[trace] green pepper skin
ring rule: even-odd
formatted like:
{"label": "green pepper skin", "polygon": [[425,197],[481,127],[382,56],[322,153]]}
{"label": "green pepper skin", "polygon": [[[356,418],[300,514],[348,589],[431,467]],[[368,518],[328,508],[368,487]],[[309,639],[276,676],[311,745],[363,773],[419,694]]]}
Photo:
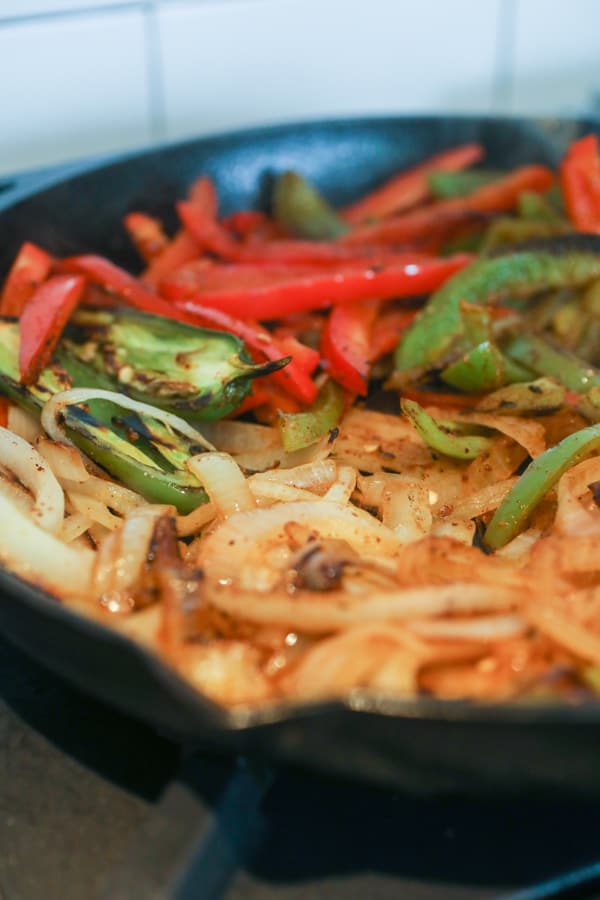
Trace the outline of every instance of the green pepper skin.
{"label": "green pepper skin", "polygon": [[540,378],[533,381],[515,383],[499,389],[483,398],[475,407],[476,411],[490,412],[496,415],[527,416],[540,416],[549,414],[563,407],[566,401],[566,391],[565,387],[548,378]]}
{"label": "green pepper skin", "polygon": [[309,446],[319,440],[337,426],[344,409],[344,391],[338,384],[330,379],[321,388],[311,409],[305,412],[284,414],[280,412],[278,423],[284,450],[290,452]]}
{"label": "green pepper skin", "polygon": [[504,177],[506,173],[498,170],[477,169],[473,170],[451,171],[442,170],[431,172],[427,177],[428,186],[434,199],[447,199],[463,197],[467,196],[476,190]]}
{"label": "green pepper skin", "polygon": [[440,374],[441,379],[451,386],[468,393],[481,393],[495,390],[505,384],[506,379],[505,374],[504,360],[502,354],[494,344],[486,340],[479,344],[456,361],[445,368]]}
{"label": "green pepper skin", "polygon": [[[400,401],[402,409],[426,444],[433,450],[443,455],[458,459],[465,460],[475,459],[489,447],[490,439],[480,435],[453,433],[453,423],[441,422],[435,420],[415,401],[404,398]],[[457,433],[461,429],[456,429]]]}
{"label": "green pepper skin", "polygon": [[489,259],[478,260],[452,277],[431,297],[423,310],[403,336],[395,352],[395,365],[400,372],[426,369],[435,364],[463,334],[463,322],[460,309],[461,301],[476,303],[490,303],[509,297],[524,297],[545,289],[584,285],[600,276],[600,238],[595,236],[568,235],[540,242],[533,242],[524,249]]}
{"label": "green pepper skin", "polygon": [[[179,513],[186,515],[209,498],[196,478],[183,467],[183,461],[201,450],[183,435],[177,434],[160,422],[145,416],[141,417],[104,400],[92,400],[84,406],[66,406],[63,411],[66,434],[73,443],[111,475],[152,502],[175,506]],[[19,327],[15,321],[0,320],[0,393],[38,417],[41,409],[51,395],[74,387],[107,388],[106,382],[101,375],[83,365],[80,360],[63,351],[58,354],[59,360],[43,371],[37,383],[30,386],[20,384],[18,363]]]}
{"label": "green pepper skin", "polygon": [[244,358],[244,345],[236,336],[227,333],[209,330],[129,309],[112,311],[80,309],[73,315],[61,346],[105,379],[112,379],[112,389],[120,391],[136,399],[175,413],[187,419],[208,421],[223,417],[237,408],[249,391],[252,379],[283,367],[288,359],[257,365]]}
{"label": "green pepper skin", "polygon": [[488,526],[484,535],[484,543],[491,550],[498,550],[519,534],[542,499],[566,471],[600,448],[600,424],[596,424],[569,435],[553,447],[547,450],[534,460],[520,477],[498,508]]}
{"label": "green pepper skin", "polygon": [[273,196],[273,216],[294,236],[315,240],[335,239],[348,231],[347,225],[314,187],[296,172],[288,171],[278,177],[275,184]]}
{"label": "green pepper skin", "polygon": [[547,376],[555,379],[567,389],[585,394],[590,388],[600,386],[600,371],[574,355],[553,345],[538,336],[523,333],[513,336],[503,343],[502,349],[508,358],[541,376]]}

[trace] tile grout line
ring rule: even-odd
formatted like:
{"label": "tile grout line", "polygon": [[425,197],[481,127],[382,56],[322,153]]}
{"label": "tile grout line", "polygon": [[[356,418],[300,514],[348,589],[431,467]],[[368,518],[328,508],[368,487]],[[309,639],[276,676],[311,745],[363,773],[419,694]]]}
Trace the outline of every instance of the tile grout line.
{"label": "tile grout line", "polygon": [[144,4],[145,51],[146,67],[146,80],[149,99],[149,123],[151,136],[154,141],[164,140],[166,136],[166,116],[163,63],[157,5],[156,0],[150,0]]}
{"label": "tile grout line", "polygon": [[492,104],[494,112],[509,112],[514,99],[514,70],[517,12],[517,0],[499,0],[499,12],[496,39],[493,82],[492,87]]}

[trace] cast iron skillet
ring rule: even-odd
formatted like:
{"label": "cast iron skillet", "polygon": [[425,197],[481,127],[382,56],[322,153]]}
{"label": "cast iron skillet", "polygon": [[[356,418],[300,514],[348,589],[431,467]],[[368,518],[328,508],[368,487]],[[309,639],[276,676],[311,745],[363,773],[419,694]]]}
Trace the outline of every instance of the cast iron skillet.
{"label": "cast iron skillet", "polygon": [[[485,706],[462,702],[442,702],[426,699],[393,701],[359,692],[342,701],[301,706],[282,704],[256,712],[226,712],[192,690],[155,657],[115,633],[78,616],[9,573],[0,571],[0,628],[16,644],[78,686],[184,742],[215,749],[296,762],[325,771],[378,781],[416,792],[489,791],[556,788],[587,793],[600,790],[600,706],[591,703],[579,706]],[[571,138],[597,127],[587,122],[505,120],[481,118],[415,117],[320,122],[249,131],[164,147],[78,169],[59,182],[54,175],[41,176],[34,185],[0,195],[0,277],[4,276],[22,240],[34,240],[56,254],[99,252],[130,268],[138,265],[119,222],[126,211],[140,208],[159,215],[174,227],[172,203],[199,172],[211,175],[217,184],[224,212],[262,205],[273,172],[295,167],[317,183],[336,204],[346,202],[397,170],[449,145],[477,139],[485,144],[489,164],[506,167],[536,160],[555,165]]]}

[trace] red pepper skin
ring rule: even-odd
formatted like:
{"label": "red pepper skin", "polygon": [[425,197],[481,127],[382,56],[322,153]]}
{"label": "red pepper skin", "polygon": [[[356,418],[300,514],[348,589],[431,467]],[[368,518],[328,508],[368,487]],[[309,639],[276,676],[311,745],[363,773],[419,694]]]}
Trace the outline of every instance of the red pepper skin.
{"label": "red pepper skin", "polygon": [[224,258],[234,260],[239,258],[239,244],[231,235],[226,228],[204,210],[200,205],[187,201],[182,201],[176,204],[177,212],[183,226],[195,241],[200,251],[208,251]]}
{"label": "red pepper skin", "polygon": [[515,170],[504,177],[475,191],[466,197],[443,200],[409,212],[355,228],[340,239],[342,243],[350,244],[389,243],[394,244],[447,234],[457,227],[467,224],[480,217],[513,209],[516,205],[520,194],[525,191],[544,192],[552,185],[554,177],[550,169],[541,165],[530,165]]}
{"label": "red pepper skin", "polygon": [[[258,323],[248,319],[243,322],[220,310],[204,306],[194,301],[181,301],[173,304],[173,318],[181,317],[185,321],[205,327],[232,333],[241,338],[250,349],[259,353],[268,359],[278,360],[287,355],[267,330]],[[318,392],[317,387],[299,364],[293,359],[285,368],[268,376],[284,388],[286,392],[303,404],[309,404],[313,402]]]}
{"label": "red pepper skin", "polygon": [[484,149],[481,144],[471,143],[452,148],[435,155],[422,163],[398,174],[377,189],[341,211],[343,219],[352,224],[359,224],[370,219],[378,219],[411,207],[426,199],[430,194],[427,177],[433,171],[458,171],[476,163],[484,157]]}
{"label": "red pepper skin", "polygon": [[215,219],[218,214],[218,197],[216,189],[211,179],[207,176],[200,176],[193,182],[188,190],[188,201],[202,210],[207,217]]}
{"label": "red pepper skin", "polygon": [[[472,261],[472,255],[460,254],[441,259],[408,254],[395,256],[395,263],[383,267],[355,266],[341,266],[332,271],[326,269],[269,271],[261,274],[260,270],[245,267],[243,272],[234,266],[227,277],[223,269],[207,270],[204,285],[198,280],[198,294],[191,299],[205,307],[213,307],[238,318],[276,319],[286,314],[323,308],[340,303],[348,303],[374,299],[400,298],[429,293],[444,283],[446,279]],[[166,296],[176,301],[183,298],[175,285],[162,282],[162,289]],[[211,279],[217,278],[224,276],[222,286],[210,288]],[[235,284],[239,276],[244,283]],[[228,287],[226,277],[231,281]]]}
{"label": "red pepper skin", "polygon": [[21,247],[5,281],[0,300],[0,314],[4,316],[11,316],[18,317],[37,289],[48,276],[52,267],[53,261],[49,254],[33,243],[25,242]]}
{"label": "red pepper skin", "polygon": [[324,362],[324,366],[330,376],[349,392],[363,396],[367,394],[368,387],[370,335],[379,310],[380,302],[372,301],[334,306],[323,330],[321,344],[321,352]]}
{"label": "red pepper skin", "polygon": [[222,219],[221,224],[240,238],[245,238],[261,232],[263,228],[270,226],[271,221],[265,213],[255,210],[239,210]]}
{"label": "red pepper skin", "polygon": [[597,135],[590,134],[572,143],[560,167],[561,186],[569,218],[577,230],[590,233],[600,233],[600,155]]}
{"label": "red pepper skin", "polygon": [[65,259],[62,263],[62,268],[67,271],[83,274],[93,282],[108,290],[117,294],[131,306],[146,312],[171,318],[179,318],[173,309],[171,304],[146,287],[136,278],[124,270],[103,257],[92,255],[83,255]]}
{"label": "red pepper skin", "polygon": [[304,344],[292,335],[280,336],[274,335],[278,345],[282,351],[284,356],[290,355],[297,363],[307,375],[313,374],[320,362],[320,356],[319,352]]}
{"label": "red pepper skin", "polygon": [[419,310],[414,309],[395,310],[385,311],[378,317],[371,332],[367,357],[370,362],[374,362],[395,349],[402,334],[414,320]]}
{"label": "red pepper skin", "polygon": [[0,426],[4,427],[8,427],[8,414],[10,403],[6,398],[2,397],[0,400]]}
{"label": "red pepper skin", "polygon": [[146,284],[152,287],[157,287],[163,279],[182,266],[198,258],[198,249],[196,241],[183,229],[169,242],[160,254],[153,258],[150,264],[142,275],[141,280]]}
{"label": "red pepper skin", "polygon": [[134,211],[126,215],[123,220],[125,228],[136,249],[143,260],[149,262],[161,254],[168,244],[169,240],[163,229],[161,222],[145,213]]}
{"label": "red pepper skin", "polygon": [[82,296],[85,286],[85,278],[79,275],[58,275],[51,278],[41,285],[25,307],[20,319],[20,332],[19,365],[22,383],[30,384],[36,381],[40,373],[48,364],[69,318]]}

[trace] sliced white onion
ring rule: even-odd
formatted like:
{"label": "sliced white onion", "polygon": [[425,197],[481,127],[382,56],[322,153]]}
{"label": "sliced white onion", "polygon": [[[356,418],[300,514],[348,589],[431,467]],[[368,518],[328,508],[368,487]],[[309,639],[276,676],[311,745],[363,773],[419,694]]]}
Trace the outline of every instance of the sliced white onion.
{"label": "sliced white onion", "polygon": [[600,458],[594,457],[580,463],[565,473],[559,481],[557,491],[557,509],[554,526],[559,533],[566,535],[578,536],[600,534],[600,510],[594,503],[592,508],[586,508],[581,501],[586,493],[590,497],[588,485],[600,480]]}
{"label": "sliced white onion", "polygon": [[345,466],[340,466],[338,470],[337,480],[330,486],[322,498],[329,502],[348,503],[356,487],[357,473],[353,467]]}
{"label": "sliced white onion", "polygon": [[422,637],[437,640],[464,640],[487,641],[502,640],[518,636],[524,633],[529,627],[527,621],[521,616],[515,615],[503,615],[481,616],[465,619],[459,618],[447,619],[415,620],[407,623],[407,627],[412,631]]}
{"label": "sliced white onion", "polygon": [[61,481],[65,491],[76,491],[79,495],[89,497],[104,504],[108,507],[121,515],[126,515],[139,506],[148,504],[139,494],[115,482],[95,476],[89,476],[86,482],[82,484],[65,479]]}
{"label": "sliced white onion", "polygon": [[109,401],[123,408],[147,415],[161,422],[176,432],[182,434],[208,450],[215,450],[212,444],[207,441],[202,434],[195,429],[185,420],[175,415],[148,404],[137,401],[121,393],[98,389],[76,388],[55,394],[46,402],[42,410],[41,419],[42,426],[46,432],[53,440],[71,443],[66,436],[63,427],[57,420],[64,406],[86,403],[95,399],[101,399]]}
{"label": "sliced white onion", "polygon": [[36,439],[41,433],[41,428],[39,420],[29,413],[18,406],[10,404],[8,409],[7,426],[10,431],[34,445]]}
{"label": "sliced white onion", "polygon": [[19,481],[32,492],[36,499],[30,513],[38,526],[49,532],[58,533],[64,516],[64,496],[62,488],[44,458],[24,439],[12,433],[6,428],[0,427],[0,463],[16,475]]}
{"label": "sliced white onion", "polygon": [[517,605],[518,599],[510,588],[462,582],[457,583],[373,592],[366,596],[349,597],[345,591],[330,591],[325,597],[321,592],[310,598],[307,591],[300,596],[289,596],[284,590],[265,592],[232,590],[231,585],[207,590],[207,598],[212,604],[233,616],[256,623],[267,623],[312,634],[321,634],[343,630],[356,625],[386,621],[396,622],[435,616],[508,610]]}
{"label": "sliced white onion", "polygon": [[106,597],[113,593],[117,594],[133,587],[139,578],[146,559],[157,519],[164,514],[164,506],[139,506],[124,520],[121,528],[113,532],[101,541],[98,550],[94,575],[95,588],[98,595]]}
{"label": "sliced white onion", "polygon": [[110,530],[115,530],[120,528],[122,523],[121,519],[110,512],[106,505],[99,500],[73,490],[67,492],[67,496],[70,503],[74,510],[87,518],[90,522],[94,522],[102,525]]}
{"label": "sliced white onion", "polygon": [[90,592],[94,551],[75,548],[64,543],[52,534],[37,525],[5,497],[0,495],[0,559],[6,566],[31,582],[61,597],[75,596],[84,597]]}
{"label": "sliced white onion", "polygon": [[53,441],[41,434],[36,441],[36,447],[40,454],[46,459],[55,475],[59,480],[66,479],[73,483],[82,484],[88,480],[90,475],[87,470],[80,452],[73,446],[64,442]]}
{"label": "sliced white onion", "polygon": [[239,466],[230,454],[214,452],[201,454],[193,457],[187,462],[187,467],[199,480],[205,489],[213,505],[221,517],[225,518],[235,513],[253,509],[257,506],[253,495]]}
{"label": "sliced white onion", "polygon": [[216,515],[216,510],[213,504],[209,502],[200,505],[190,513],[186,515],[177,516],[176,521],[177,533],[179,537],[185,537],[195,533],[214,519]]}
{"label": "sliced white onion", "polygon": [[431,530],[432,516],[429,500],[429,489],[424,485],[398,480],[386,482],[386,486],[381,499],[381,510],[383,523],[394,531],[394,532],[403,543],[411,543],[424,537]]}
{"label": "sliced white onion", "polygon": [[495,430],[515,441],[519,445],[525,448],[531,457],[535,458],[546,450],[546,435],[544,426],[539,421],[512,416],[496,415],[489,413],[473,413],[463,413],[460,417],[460,421],[481,425]]}
{"label": "sliced white onion", "polygon": [[402,546],[397,537],[387,528],[367,513],[348,505],[317,499],[290,503],[278,503],[268,509],[257,509],[235,514],[203,539],[199,551],[198,563],[205,571],[209,578],[238,580],[250,588],[256,585],[256,573],[260,570],[262,574],[261,584],[268,586],[277,582],[282,570],[271,565],[268,579],[264,568],[271,550],[282,551],[280,562],[283,566],[287,548],[285,527],[289,522],[298,523],[318,532],[321,537],[346,540],[354,550],[364,557],[394,557]]}

